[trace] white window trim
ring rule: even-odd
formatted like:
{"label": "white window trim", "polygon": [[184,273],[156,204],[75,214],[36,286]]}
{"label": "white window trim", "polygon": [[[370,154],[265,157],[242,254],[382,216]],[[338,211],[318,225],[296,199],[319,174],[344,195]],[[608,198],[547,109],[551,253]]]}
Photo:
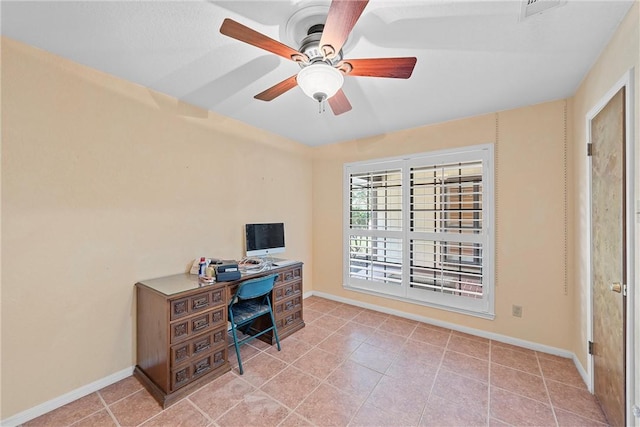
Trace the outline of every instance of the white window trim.
{"label": "white window trim", "polygon": [[[343,166],[343,287],[349,290],[383,297],[488,319],[495,319],[495,202],[494,143],[442,150],[395,157],[348,163]],[[394,288],[384,284],[370,281],[358,286],[356,281],[349,277],[349,248],[350,224],[349,210],[350,204],[350,174],[384,168],[391,169],[402,168],[403,180],[403,188],[409,181],[409,171],[411,166],[443,163],[452,159],[457,162],[468,159],[482,159],[483,163],[483,219],[486,235],[483,244],[483,287],[486,297],[480,300],[471,300],[468,305],[463,304],[452,306],[449,302],[452,296],[429,292],[429,301],[423,298],[424,292],[417,292],[409,286],[409,268],[403,268],[402,286]],[[404,253],[409,250],[410,236],[417,234],[409,231],[408,224],[403,220],[402,240]],[[409,209],[409,192],[403,190],[403,210]],[[376,231],[377,236],[388,232]],[[367,230],[361,230],[362,234],[367,234]]]}

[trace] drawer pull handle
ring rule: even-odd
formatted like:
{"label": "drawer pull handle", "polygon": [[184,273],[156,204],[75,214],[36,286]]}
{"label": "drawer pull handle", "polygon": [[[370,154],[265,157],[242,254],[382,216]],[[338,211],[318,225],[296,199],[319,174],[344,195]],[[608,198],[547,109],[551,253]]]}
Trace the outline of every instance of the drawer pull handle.
{"label": "drawer pull handle", "polygon": [[194,373],[195,374],[199,374],[209,369],[210,367],[210,363],[209,365],[208,361],[204,361],[197,364],[196,365],[196,369]]}
{"label": "drawer pull handle", "polygon": [[175,375],[175,382],[178,384],[187,380],[188,380],[188,373],[186,369],[182,369],[184,370],[178,371]]}
{"label": "drawer pull handle", "polygon": [[294,308],[294,304],[293,301],[290,301],[286,303],[285,307],[285,311],[286,311],[290,310]]}
{"label": "drawer pull handle", "polygon": [[184,303],[187,301],[180,301],[182,302],[178,302],[174,303],[173,308],[175,316],[176,315],[180,315],[186,312],[187,310],[187,305]]}
{"label": "drawer pull handle", "polygon": [[293,293],[293,289],[291,288],[287,288],[285,292],[285,295],[289,296],[290,295]]}
{"label": "drawer pull handle", "polygon": [[286,281],[290,280],[293,276],[294,275],[290,272],[288,273],[286,273],[285,276],[285,281]]}
{"label": "drawer pull handle", "polygon": [[210,343],[206,342],[200,342],[202,343],[197,343],[195,346],[195,351],[193,352],[197,353],[210,348]]}
{"label": "drawer pull handle", "polygon": [[198,320],[194,322],[194,324],[193,331],[197,331],[204,328],[208,326],[208,321],[205,319],[201,319],[203,320]]}
{"label": "drawer pull handle", "polygon": [[183,323],[176,325],[174,328],[174,336],[178,337],[187,333],[187,323]]}
{"label": "drawer pull handle", "polygon": [[193,308],[196,309],[200,309],[209,305],[207,300],[205,299],[195,300],[194,303]]}

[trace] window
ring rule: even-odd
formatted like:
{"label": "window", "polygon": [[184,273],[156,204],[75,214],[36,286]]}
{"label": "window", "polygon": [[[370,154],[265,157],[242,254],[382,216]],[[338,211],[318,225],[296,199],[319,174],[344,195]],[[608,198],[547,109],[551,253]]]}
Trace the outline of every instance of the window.
{"label": "window", "polygon": [[493,145],[483,145],[459,149],[420,154],[405,158],[386,159],[345,165],[345,267],[344,280],[345,287],[488,317],[493,317]]}

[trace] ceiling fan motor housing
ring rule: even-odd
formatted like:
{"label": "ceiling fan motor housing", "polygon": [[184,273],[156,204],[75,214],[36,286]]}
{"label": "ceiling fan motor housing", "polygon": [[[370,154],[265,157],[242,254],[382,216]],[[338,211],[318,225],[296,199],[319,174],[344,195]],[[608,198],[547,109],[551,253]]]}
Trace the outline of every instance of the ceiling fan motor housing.
{"label": "ceiling fan motor housing", "polygon": [[343,53],[341,49],[336,55],[331,58],[325,58],[320,47],[320,41],[322,36],[322,32],[324,28],[324,24],[317,24],[309,28],[307,36],[302,41],[298,52],[305,54],[309,59],[309,63],[299,62],[300,67],[304,68],[312,64],[319,62],[323,62],[331,66],[336,66],[343,58]]}

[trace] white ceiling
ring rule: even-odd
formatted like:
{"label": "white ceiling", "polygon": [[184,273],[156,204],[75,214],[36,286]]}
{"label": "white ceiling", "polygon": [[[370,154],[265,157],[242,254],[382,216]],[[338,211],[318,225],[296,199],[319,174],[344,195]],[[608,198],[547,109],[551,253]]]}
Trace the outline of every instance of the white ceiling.
{"label": "white ceiling", "polygon": [[415,56],[418,61],[410,80],[346,76],[343,89],[354,109],[335,117],[329,107],[320,115],[317,104],[296,87],[270,102],[256,100],[252,97],[300,70],[295,63],[218,33],[223,19],[229,17],[296,49],[299,28],[286,23],[297,10],[328,10],[329,0],[243,1],[43,1],[1,1],[1,34],[166,94],[188,104],[195,105],[312,146],[358,138],[568,97],[574,92],[634,1],[570,0],[562,6],[521,20],[521,1],[455,0],[371,0],[344,47],[344,58]]}

